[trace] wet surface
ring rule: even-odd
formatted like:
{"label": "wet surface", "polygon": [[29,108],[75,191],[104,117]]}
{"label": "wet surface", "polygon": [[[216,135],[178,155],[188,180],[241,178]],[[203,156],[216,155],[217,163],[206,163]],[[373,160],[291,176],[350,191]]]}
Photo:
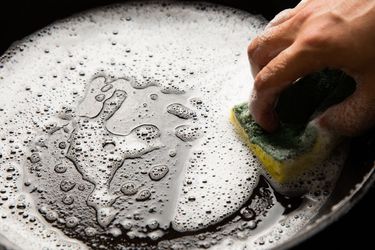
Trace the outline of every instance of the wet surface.
{"label": "wet surface", "polygon": [[90,11],[52,25],[22,41],[0,59],[0,69],[0,160],[2,168],[0,174],[0,232],[10,241],[25,249],[41,249],[45,247],[56,249],[122,249],[129,247],[168,249],[219,247],[236,249],[245,247],[268,248],[288,240],[309,222],[330,195],[345,158],[345,148],[338,150],[332,158],[296,181],[280,186],[263,172],[260,165],[238,138],[229,122],[229,110],[234,104],[246,100],[251,89],[251,83],[245,46],[264,25],[264,20],[240,11],[220,6],[201,4],[130,3]]}

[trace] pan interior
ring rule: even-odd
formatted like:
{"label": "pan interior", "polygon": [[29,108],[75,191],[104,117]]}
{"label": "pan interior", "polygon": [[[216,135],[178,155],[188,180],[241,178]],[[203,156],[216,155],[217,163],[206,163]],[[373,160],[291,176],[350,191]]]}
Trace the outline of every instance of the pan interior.
{"label": "pan interior", "polygon": [[273,183],[262,171],[258,162],[236,135],[229,122],[229,110],[233,105],[247,100],[252,86],[246,50],[251,39],[262,30],[266,23],[264,19],[235,9],[211,4],[150,2],[144,3],[137,2],[111,6],[86,12],[53,24],[16,44],[1,58],[0,71],[0,159],[1,163],[0,184],[0,232],[10,242],[23,249],[61,248],[66,249],[83,249],[87,247],[96,249],[138,247],[167,249],[220,247],[237,249],[246,246],[259,249],[275,247],[292,238],[309,223],[330,196],[345,160],[346,146],[340,147],[331,158],[302,178],[282,186]]}

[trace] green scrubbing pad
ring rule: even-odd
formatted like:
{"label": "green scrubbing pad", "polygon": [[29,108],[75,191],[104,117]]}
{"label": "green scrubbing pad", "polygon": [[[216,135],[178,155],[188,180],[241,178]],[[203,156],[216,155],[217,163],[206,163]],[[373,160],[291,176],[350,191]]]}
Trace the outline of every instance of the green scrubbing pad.
{"label": "green scrubbing pad", "polygon": [[286,182],[294,178],[305,170],[325,159],[340,140],[338,136],[331,133],[320,127],[314,120],[317,115],[322,112],[330,106],[340,102],[353,93],[355,89],[356,84],[354,80],[340,71],[327,69],[320,72],[309,75],[298,80],[282,93],[277,104],[276,111],[280,120],[280,128],[274,133],[267,133],[253,120],[250,114],[246,103],[235,106],[232,110],[231,117],[231,121],[239,134],[249,147],[252,152],[256,155],[270,175],[276,180],[281,183]]}

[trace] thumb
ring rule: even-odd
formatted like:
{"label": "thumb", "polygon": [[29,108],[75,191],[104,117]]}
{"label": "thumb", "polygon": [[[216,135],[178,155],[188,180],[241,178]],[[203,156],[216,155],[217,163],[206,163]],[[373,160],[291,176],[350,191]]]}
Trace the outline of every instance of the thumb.
{"label": "thumb", "polygon": [[345,136],[356,136],[372,127],[375,123],[375,89],[372,83],[367,82],[365,83],[357,84],[357,88],[354,93],[342,102],[329,108],[317,118],[320,125],[337,134]]}

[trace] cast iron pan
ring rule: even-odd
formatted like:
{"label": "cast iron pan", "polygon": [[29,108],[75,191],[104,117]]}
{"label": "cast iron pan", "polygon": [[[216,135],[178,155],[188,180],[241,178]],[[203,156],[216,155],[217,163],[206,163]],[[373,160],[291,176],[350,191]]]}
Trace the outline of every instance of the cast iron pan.
{"label": "cast iron pan", "polygon": [[[371,131],[351,142],[351,149],[348,162],[337,185],[336,190],[319,215],[320,221],[309,230],[305,232],[299,237],[287,243],[284,247],[293,247],[293,249],[306,249],[329,248],[340,249],[345,248],[350,244],[355,244],[358,249],[364,249],[371,245],[372,231],[365,228],[371,228],[375,221],[373,214],[375,207],[371,200],[374,196],[374,189],[372,184],[375,179],[373,166],[375,155],[375,131]],[[0,18],[1,35],[0,42],[0,55],[14,42],[40,29],[54,21],[84,10],[113,3],[119,1],[101,0],[77,0],[51,1],[45,2],[38,0],[32,1],[1,1],[0,6],[1,13]],[[207,1],[235,7],[256,14],[260,14],[269,19],[285,8],[291,8],[297,4],[299,0],[266,0],[258,1],[219,0],[215,1]],[[332,213],[331,209],[333,205],[338,204],[345,200],[345,203]],[[360,188],[351,193],[355,186],[360,183]],[[366,176],[368,181],[363,181]]]}

